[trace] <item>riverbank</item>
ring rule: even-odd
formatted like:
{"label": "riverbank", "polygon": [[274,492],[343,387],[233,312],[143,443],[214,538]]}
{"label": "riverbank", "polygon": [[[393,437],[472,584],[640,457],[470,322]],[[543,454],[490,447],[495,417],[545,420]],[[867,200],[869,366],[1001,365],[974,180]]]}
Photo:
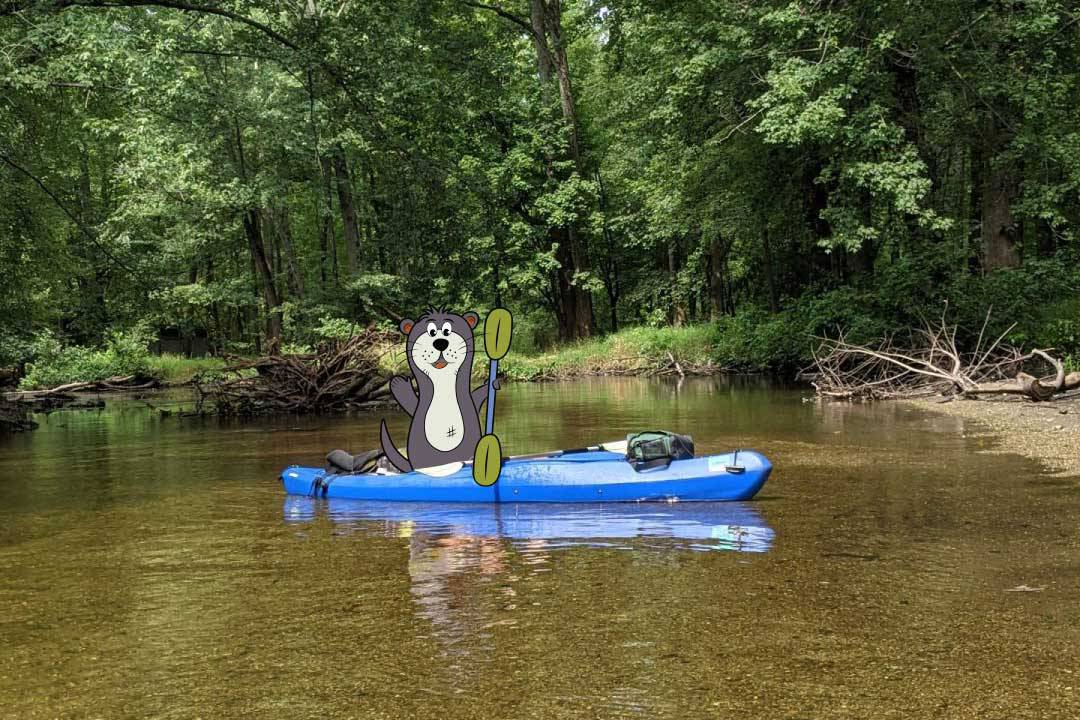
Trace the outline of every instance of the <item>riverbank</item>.
{"label": "riverbank", "polygon": [[621,375],[625,376],[682,375],[705,375],[737,371],[723,364],[717,351],[718,329],[716,325],[703,324],[690,326],[657,328],[643,327],[629,328],[609,335],[561,347],[549,352],[533,354],[516,354],[512,352],[500,363],[500,371],[512,380],[527,381],[559,380],[595,376]]}
{"label": "riverbank", "polygon": [[[513,349],[499,362],[499,374],[513,381],[539,382],[601,376],[709,375],[727,372],[745,372],[757,369],[751,366],[732,367],[725,365],[720,349],[718,326],[712,323],[679,327],[632,327],[612,334],[559,347],[548,351],[524,352]],[[409,374],[402,343],[391,343],[378,349],[381,369],[389,375]],[[487,377],[488,363],[479,339],[473,366],[473,379],[479,380]]]}
{"label": "riverbank", "polygon": [[86,351],[83,347],[64,352],[58,352],[53,356],[29,365],[27,376],[16,386],[0,388],[3,392],[40,392],[75,383],[89,383],[102,382],[115,377],[133,377],[144,383],[150,381],[165,387],[187,385],[198,375],[219,370],[226,366],[226,360],[217,357],[189,358],[173,354],[155,355],[144,353],[120,363],[106,351]]}
{"label": "riverbank", "polygon": [[978,435],[993,440],[995,444],[987,452],[1017,454],[1036,460],[1062,475],[1080,475],[1080,396],[1046,403],[1035,403],[1018,400],[999,400],[989,401],[957,400],[946,403],[924,400],[904,401],[909,405],[929,411],[951,415],[973,421]]}

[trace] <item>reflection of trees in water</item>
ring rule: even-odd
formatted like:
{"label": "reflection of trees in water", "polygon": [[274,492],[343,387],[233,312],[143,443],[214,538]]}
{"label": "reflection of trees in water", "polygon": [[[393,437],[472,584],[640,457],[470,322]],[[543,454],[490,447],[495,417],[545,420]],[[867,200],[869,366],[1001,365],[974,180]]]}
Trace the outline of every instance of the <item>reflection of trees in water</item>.
{"label": "reflection of trees in water", "polygon": [[822,429],[827,432],[853,431],[867,431],[889,441],[897,430],[914,431],[930,431],[942,434],[961,434],[964,423],[958,418],[944,415],[932,416],[900,403],[881,402],[875,403],[843,402],[826,402],[811,403]]}
{"label": "reflection of trees in water", "polygon": [[492,654],[494,650],[490,630],[494,625],[514,625],[513,618],[498,619],[498,615],[517,609],[517,593],[512,584],[518,580],[510,564],[515,555],[526,565],[547,564],[546,541],[533,539],[522,544],[517,553],[512,553],[509,541],[500,538],[463,535],[437,535],[421,532],[410,537],[408,567],[411,580],[411,593],[419,615],[432,622],[434,636],[452,659],[451,668],[468,672],[465,662],[472,653],[475,660]]}

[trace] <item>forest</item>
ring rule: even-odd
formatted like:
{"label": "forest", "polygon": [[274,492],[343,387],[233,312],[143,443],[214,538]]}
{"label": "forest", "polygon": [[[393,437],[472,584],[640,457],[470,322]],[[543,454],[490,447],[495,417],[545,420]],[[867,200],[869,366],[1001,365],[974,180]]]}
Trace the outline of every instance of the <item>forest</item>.
{"label": "forest", "polygon": [[975,333],[992,307],[988,332],[1007,332],[1011,342],[1080,358],[1080,7],[1064,0],[655,0],[1,0],[0,10],[0,367],[46,355],[148,345],[165,336],[216,354],[254,355],[302,347],[358,327],[388,327],[430,305],[481,311],[501,304],[515,312],[515,346],[527,354],[640,328],[698,328],[718,366],[743,370],[789,370],[806,361],[816,336],[878,337],[944,314]]}

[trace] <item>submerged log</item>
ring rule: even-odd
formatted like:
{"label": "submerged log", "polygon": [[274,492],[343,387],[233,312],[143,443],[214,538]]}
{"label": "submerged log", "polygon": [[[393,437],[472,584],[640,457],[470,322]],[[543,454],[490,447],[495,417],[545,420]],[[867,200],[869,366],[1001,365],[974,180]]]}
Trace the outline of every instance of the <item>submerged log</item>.
{"label": "submerged log", "polygon": [[346,340],[329,342],[321,345],[312,353],[296,354],[277,354],[255,359],[238,361],[211,377],[197,377],[193,383],[197,394],[197,413],[246,416],[280,412],[303,413],[330,413],[368,407],[389,393],[387,385],[389,377],[381,371],[379,364],[379,349],[385,346],[384,338],[373,329]]}

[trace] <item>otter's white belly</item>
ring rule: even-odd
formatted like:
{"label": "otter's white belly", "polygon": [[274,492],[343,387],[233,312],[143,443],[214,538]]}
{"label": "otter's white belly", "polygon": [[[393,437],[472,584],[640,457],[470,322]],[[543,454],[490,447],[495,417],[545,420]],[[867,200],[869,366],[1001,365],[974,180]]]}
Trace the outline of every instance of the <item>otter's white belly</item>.
{"label": "otter's white belly", "polygon": [[453,383],[447,383],[443,386],[436,385],[431,403],[425,418],[425,435],[430,445],[437,450],[444,452],[451,451],[460,445],[463,435],[463,418],[456,397]]}

